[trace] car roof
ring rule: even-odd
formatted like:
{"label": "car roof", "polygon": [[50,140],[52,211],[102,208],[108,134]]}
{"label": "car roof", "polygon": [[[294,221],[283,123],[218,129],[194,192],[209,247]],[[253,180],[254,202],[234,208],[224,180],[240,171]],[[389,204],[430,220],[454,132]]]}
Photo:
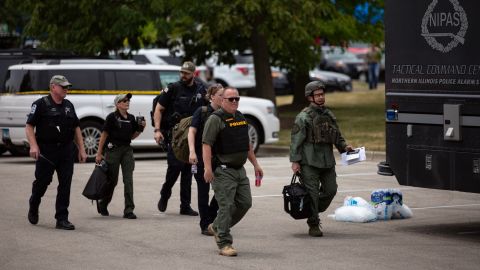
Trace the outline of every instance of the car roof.
{"label": "car roof", "polygon": [[180,66],[171,65],[145,64],[140,65],[132,64],[71,64],[57,64],[35,63],[30,64],[25,64],[13,65],[9,67],[9,70],[25,70],[23,69],[32,70],[47,70],[70,69],[78,69],[93,70],[98,69],[121,70],[165,70],[180,71]]}

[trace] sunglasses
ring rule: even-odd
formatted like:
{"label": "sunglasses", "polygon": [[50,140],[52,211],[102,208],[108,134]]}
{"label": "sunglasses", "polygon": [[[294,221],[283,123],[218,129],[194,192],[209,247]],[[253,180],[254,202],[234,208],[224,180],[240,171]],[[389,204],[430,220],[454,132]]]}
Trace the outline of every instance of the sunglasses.
{"label": "sunglasses", "polygon": [[234,101],[239,102],[240,98],[241,97],[231,97],[227,98],[223,98],[225,99],[229,100],[228,101],[233,103]]}
{"label": "sunglasses", "polygon": [[69,84],[68,86],[57,85],[63,89],[69,90],[70,88]]}
{"label": "sunglasses", "polygon": [[130,99],[123,99],[118,102],[121,102],[123,103],[130,102]]}

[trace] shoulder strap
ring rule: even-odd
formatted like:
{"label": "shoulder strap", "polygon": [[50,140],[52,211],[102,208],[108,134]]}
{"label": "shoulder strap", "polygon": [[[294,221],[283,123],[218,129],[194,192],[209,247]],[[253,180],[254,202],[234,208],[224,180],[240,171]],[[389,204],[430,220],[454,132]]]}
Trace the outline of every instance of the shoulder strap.
{"label": "shoulder strap", "polygon": [[52,105],[49,99],[48,100],[48,96],[44,96],[43,99],[45,103],[48,107],[52,107]]}

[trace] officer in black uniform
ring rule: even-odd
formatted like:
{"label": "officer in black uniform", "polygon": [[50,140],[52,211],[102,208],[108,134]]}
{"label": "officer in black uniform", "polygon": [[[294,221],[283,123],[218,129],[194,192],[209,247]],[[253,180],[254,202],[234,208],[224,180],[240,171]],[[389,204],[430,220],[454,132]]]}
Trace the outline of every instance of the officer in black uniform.
{"label": "officer in black uniform", "polygon": [[29,202],[29,206],[28,219],[31,224],[37,224],[39,219],[39,206],[42,198],[52,180],[54,170],[57,174],[59,183],[57,190],[56,207],[56,229],[75,230],[74,225],[68,221],[68,208],[70,200],[70,191],[73,172],[75,147],[74,140],[78,149],[78,158],[80,162],[85,162],[86,156],[78,118],[75,112],[73,104],[65,98],[71,84],[63,75],[54,75],[50,81],[50,95],[40,98],[33,103],[26,124],[26,134],[30,147],[30,156],[36,160],[35,177],[32,188],[32,192]]}
{"label": "officer in black uniform", "polygon": [[163,141],[167,142],[167,162],[168,166],[165,181],[160,192],[160,199],[158,203],[158,209],[162,212],[166,211],[168,200],[171,195],[172,188],[181,172],[180,189],[180,198],[181,202],[180,209],[180,214],[194,216],[198,216],[198,212],[192,209],[190,205],[191,201],[191,184],[192,180],[191,165],[180,161],[175,158],[170,142],[172,128],[183,118],[191,116],[199,107],[208,105],[208,103],[205,97],[206,93],[206,88],[204,83],[193,75],[196,68],[193,63],[188,61],[182,64],[180,72],[180,81],[168,85],[161,95],[156,106],[154,116],[155,132],[154,137],[158,144]]}

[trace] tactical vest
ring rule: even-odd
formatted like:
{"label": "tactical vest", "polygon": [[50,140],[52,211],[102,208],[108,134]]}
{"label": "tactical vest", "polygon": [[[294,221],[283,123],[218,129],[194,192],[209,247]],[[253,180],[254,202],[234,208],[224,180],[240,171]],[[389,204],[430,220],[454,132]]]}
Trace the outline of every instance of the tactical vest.
{"label": "tactical vest", "polygon": [[240,152],[247,152],[249,149],[249,144],[250,142],[248,132],[248,124],[245,117],[241,113],[237,111],[234,117],[227,116],[222,110],[218,110],[212,113],[221,118],[225,126],[219,133],[217,137],[216,141],[213,147],[216,154],[230,154]]}
{"label": "tactical vest", "polygon": [[63,100],[63,106],[55,106],[46,95],[42,99],[46,106],[46,110],[42,114],[42,120],[40,125],[36,127],[36,136],[39,143],[66,143],[74,140],[74,130],[75,116],[73,104],[67,100]]}
{"label": "tactical vest", "polygon": [[317,144],[322,143],[335,144],[338,140],[340,133],[336,127],[334,117],[329,111],[323,114],[319,114],[309,107],[302,109],[303,112],[306,112],[309,117],[311,128],[307,128],[307,136],[306,141],[310,143]]}

